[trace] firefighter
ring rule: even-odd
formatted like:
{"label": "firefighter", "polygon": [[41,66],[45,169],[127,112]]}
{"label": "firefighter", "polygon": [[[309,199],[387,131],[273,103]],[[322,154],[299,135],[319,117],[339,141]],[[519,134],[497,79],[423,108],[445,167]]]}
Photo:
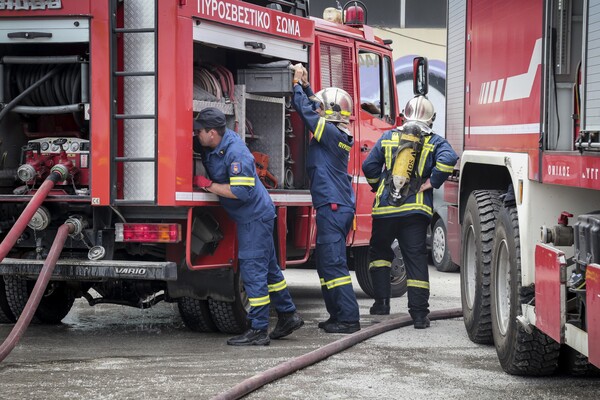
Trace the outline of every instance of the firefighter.
{"label": "firefighter", "polygon": [[315,252],[317,269],[321,284],[322,292],[329,318],[317,326],[329,333],[352,333],[360,330],[359,309],[347,265],[346,254],[346,238],[353,222],[355,207],[355,198],[348,169],[350,150],[354,143],[353,136],[347,125],[352,111],[352,99],[345,91],[337,88],[326,88],[315,96],[308,82],[306,70],[299,63],[295,68],[292,104],[303,120],[305,124],[313,133],[308,152],[307,169],[310,181],[310,190],[316,214],[317,235]]}
{"label": "firefighter", "polygon": [[458,157],[448,142],[431,130],[435,116],[434,105],[424,96],[416,96],[407,103],[404,111],[405,121],[402,127],[385,132],[380,138],[363,163],[362,168],[366,178],[376,195],[372,211],[372,232],[369,251],[369,270],[375,294],[375,301],[370,310],[371,315],[386,315],[390,313],[390,287],[391,266],[394,256],[391,246],[394,239],[397,239],[406,266],[408,293],[408,307],[415,329],[423,329],[430,326],[428,303],[430,291],[426,247],[426,234],[433,212],[433,188],[439,188],[452,172]]}
{"label": "firefighter", "polygon": [[[276,259],[273,237],[275,207],[266,189],[260,182],[256,173],[254,158],[240,137],[234,132],[226,128],[225,115],[216,108],[204,108],[194,121],[194,130],[202,146],[202,159],[210,179],[200,175],[195,178],[195,185],[219,196],[220,202],[229,215],[237,224],[238,254],[240,272],[250,305],[248,316],[250,327],[246,332],[227,341],[228,345],[268,345],[271,339],[278,339],[288,335],[302,326],[304,322],[296,312],[296,308],[287,289],[287,285]],[[267,336],[269,320],[269,308],[272,300],[278,314],[278,322],[273,331]]]}

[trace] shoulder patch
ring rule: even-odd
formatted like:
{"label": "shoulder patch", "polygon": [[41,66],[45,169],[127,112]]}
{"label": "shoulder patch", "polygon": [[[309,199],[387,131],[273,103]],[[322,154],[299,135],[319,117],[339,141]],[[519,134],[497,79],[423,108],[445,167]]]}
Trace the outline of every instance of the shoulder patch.
{"label": "shoulder patch", "polygon": [[231,174],[236,175],[240,173],[242,169],[241,164],[240,162],[232,162],[230,166],[230,170]]}

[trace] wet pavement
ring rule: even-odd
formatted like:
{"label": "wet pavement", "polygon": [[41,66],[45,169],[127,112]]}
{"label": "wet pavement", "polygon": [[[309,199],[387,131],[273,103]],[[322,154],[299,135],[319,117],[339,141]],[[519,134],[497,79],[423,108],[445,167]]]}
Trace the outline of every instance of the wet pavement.
{"label": "wet pavement", "polygon": [[[295,302],[307,324],[288,338],[272,342],[268,347],[232,347],[224,344],[229,335],[193,333],[183,325],[175,304],[161,303],[148,311],[103,304],[91,307],[79,299],[61,326],[31,325],[16,348],[0,366],[0,399],[207,399],[230,388],[243,380],[296,356],[300,356],[344,336],[327,334],[316,328],[316,323],[326,317],[315,270],[290,270],[285,273]],[[526,378],[507,375],[500,369],[493,346],[475,345],[468,340],[461,318],[433,322],[428,330],[416,330],[410,327],[393,330],[368,340],[346,351],[266,386],[248,395],[248,399],[491,399],[590,399],[600,390],[600,380],[565,376],[545,378]],[[439,310],[460,307],[459,275],[440,273],[430,266],[432,292],[430,309]],[[387,318],[367,315],[371,303],[355,282],[364,327]],[[392,318],[406,314],[406,297],[392,300]],[[0,325],[0,338],[6,337],[13,325]]]}

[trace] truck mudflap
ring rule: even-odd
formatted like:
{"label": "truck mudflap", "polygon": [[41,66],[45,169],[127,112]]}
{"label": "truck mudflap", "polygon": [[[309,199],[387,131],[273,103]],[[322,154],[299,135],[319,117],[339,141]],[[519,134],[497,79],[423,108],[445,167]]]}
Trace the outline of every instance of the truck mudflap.
{"label": "truck mudflap", "polygon": [[[115,279],[165,281],[177,281],[177,265],[173,262],[159,262],[112,260],[105,260],[93,261],[82,259],[60,259],[57,263],[51,279],[56,280],[101,281]],[[16,275],[37,278],[42,268],[44,260],[37,260],[6,258],[0,264],[0,275]]]}

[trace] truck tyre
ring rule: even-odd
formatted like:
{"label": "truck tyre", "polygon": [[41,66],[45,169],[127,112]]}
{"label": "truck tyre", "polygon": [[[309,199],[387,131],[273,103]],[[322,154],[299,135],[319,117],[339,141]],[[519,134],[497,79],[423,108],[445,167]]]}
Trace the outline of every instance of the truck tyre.
{"label": "truck tyre", "polygon": [[0,276],[0,323],[12,323],[16,321],[16,319],[10,309],[6,296],[5,285],[4,280],[2,276]]}
{"label": "truck tyre", "polygon": [[501,206],[500,191],[478,190],[471,193],[468,199],[462,224],[461,247],[461,263],[460,274],[461,298],[464,323],[469,337],[474,343],[487,344],[493,343],[490,312],[490,266],[495,224],[498,213]]}
{"label": "truck tyre", "polygon": [[197,332],[215,332],[218,330],[212,319],[207,300],[203,300],[187,297],[182,297],[178,299],[178,308],[184,324],[191,330]]}
{"label": "truck tyre", "polygon": [[[352,262],[358,282],[360,287],[369,297],[374,298],[374,291],[368,266],[369,262],[368,257],[368,247],[359,247],[354,249],[354,256]],[[391,297],[395,298],[403,296],[407,291],[407,277],[403,259],[397,244],[394,248],[395,257],[392,263],[391,272]]]}
{"label": "truck tyre", "polygon": [[[58,324],[69,312],[74,302],[75,298],[64,282],[50,282],[47,287],[44,293],[32,320],[32,322],[47,324]],[[17,276],[4,276],[7,301],[14,316],[18,319],[23,311],[36,282]]]}
{"label": "truck tyre", "polygon": [[229,302],[216,300],[209,298],[208,303],[211,316],[214,323],[220,332],[233,334],[245,332],[250,326],[247,318],[247,314],[250,307],[248,299],[242,283],[239,271],[234,276],[234,286],[235,298],[234,302]]}
{"label": "truck tyre", "polygon": [[432,245],[431,251],[433,264],[439,272],[456,272],[460,268],[451,260],[450,253],[447,242],[447,230],[443,221],[440,217],[436,221],[433,227],[432,234]]}
{"label": "truck tyre", "polygon": [[574,349],[565,345],[561,345],[559,360],[559,370],[572,376],[583,377],[596,377],[600,376],[600,369],[599,369],[589,362],[588,358]]}
{"label": "truck tyre", "polygon": [[560,344],[555,341],[534,327],[531,333],[527,333],[521,324],[517,322],[517,317],[522,314],[521,305],[530,302],[534,297],[535,288],[531,287],[521,287],[520,241],[517,211],[515,207],[510,206],[502,208],[499,215],[495,232],[491,268],[491,309],[493,337],[498,357],[503,370],[509,374],[542,376],[554,373],[558,366]]}

